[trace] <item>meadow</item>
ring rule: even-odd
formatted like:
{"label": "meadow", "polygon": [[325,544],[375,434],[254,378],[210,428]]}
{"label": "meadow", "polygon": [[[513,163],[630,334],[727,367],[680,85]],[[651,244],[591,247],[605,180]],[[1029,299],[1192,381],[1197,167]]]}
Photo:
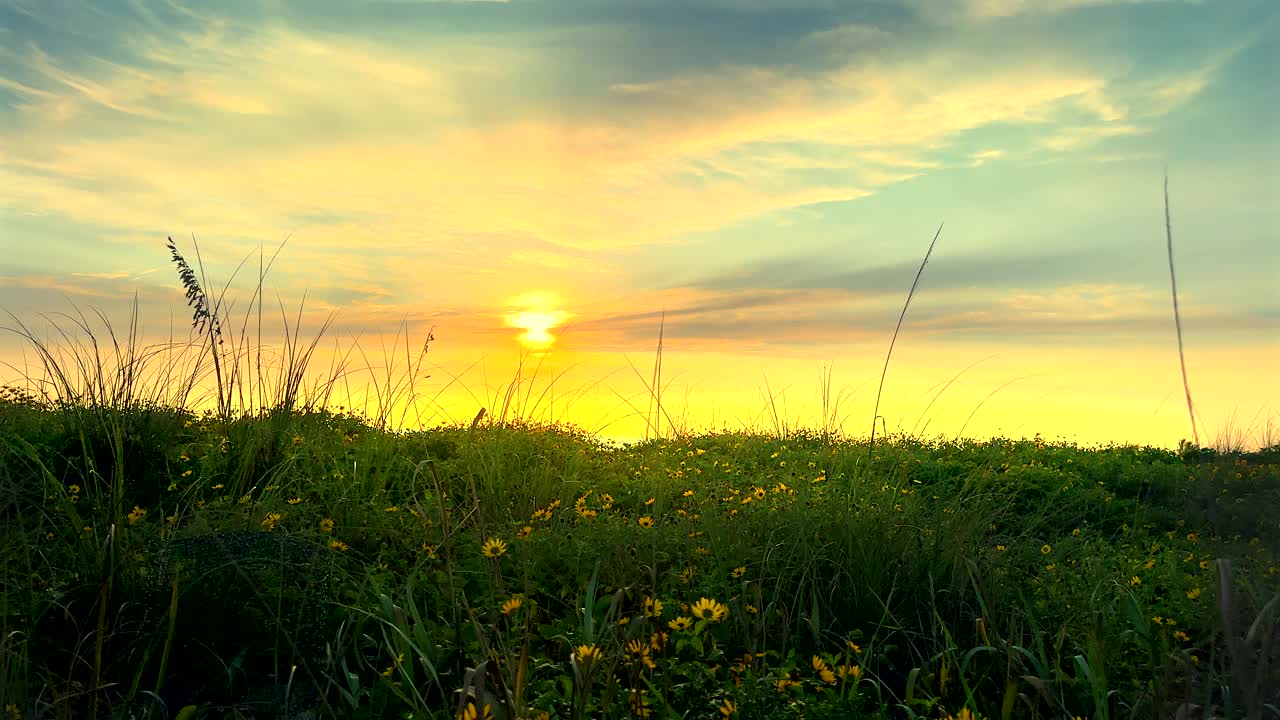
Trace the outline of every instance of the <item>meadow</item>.
{"label": "meadow", "polygon": [[[906,435],[854,438],[830,428],[691,433],[670,426],[647,441],[618,445],[574,426],[539,422],[510,403],[516,382],[471,423],[399,430],[388,418],[415,390],[387,378],[375,412],[347,410],[332,395],[339,376],[308,386],[306,366],[313,348],[294,332],[268,371],[248,330],[233,331],[220,296],[211,295],[171,242],[170,250],[194,312],[194,357],[140,345],[135,332],[96,334],[82,315],[58,345],[17,324],[45,372],[0,391],[0,705],[6,718],[543,718],[1066,718],[1280,718],[1280,444],[1249,453],[1237,448],[1079,447],[1040,439],[932,440]],[[201,411],[191,399],[203,382],[212,389]]]}

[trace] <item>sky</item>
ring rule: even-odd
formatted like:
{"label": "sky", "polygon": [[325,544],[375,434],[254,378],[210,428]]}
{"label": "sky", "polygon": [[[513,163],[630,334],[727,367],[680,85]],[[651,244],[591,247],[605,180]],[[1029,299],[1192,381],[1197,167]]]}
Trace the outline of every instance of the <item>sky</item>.
{"label": "sky", "polygon": [[[0,0],[0,326],[28,328],[52,341],[77,311],[126,330],[135,298],[143,338],[189,337],[190,316],[166,238],[227,295],[235,333],[250,317],[261,257],[276,258],[265,278],[264,345],[282,346],[282,314],[307,337],[324,328],[313,368],[356,357],[342,383],[348,398],[433,338],[413,386],[429,405],[417,423],[468,422],[481,406],[500,416],[506,387],[520,388],[507,413],[573,423],[609,438],[629,440],[664,431],[831,425],[865,436],[878,409],[885,430],[931,437],[1021,437],[1173,446],[1191,435],[1172,306],[1163,191],[1166,168],[1187,376],[1202,441],[1280,426],[1280,190],[1280,4],[1269,0],[285,0]],[[0,379],[16,382],[38,374],[28,341],[0,331]],[[936,245],[884,364],[909,289],[939,227]],[[650,406],[660,348],[661,426]]]}

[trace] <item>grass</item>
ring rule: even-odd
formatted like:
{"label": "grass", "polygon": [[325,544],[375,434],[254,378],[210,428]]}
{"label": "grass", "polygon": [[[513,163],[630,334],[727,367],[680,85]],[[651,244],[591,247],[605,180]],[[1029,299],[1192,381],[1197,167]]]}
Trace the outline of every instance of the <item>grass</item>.
{"label": "grass", "polygon": [[[238,334],[222,299],[170,240],[169,249],[194,315],[190,340],[141,346],[135,322],[123,337],[79,314],[61,317],[48,341],[13,317],[44,372],[0,394],[0,709],[15,718],[625,718],[1280,718],[1280,525],[1280,445],[1245,454],[1238,446],[1248,429],[1228,428],[1218,452],[1187,443],[1177,451],[1118,445],[1095,448],[1013,439],[925,441],[913,433],[845,438],[840,394],[820,375],[820,427],[797,427],[771,388],[765,398],[773,432],[695,432],[664,408],[661,328],[645,407],[625,396],[620,403],[646,418],[648,440],[619,446],[575,427],[532,419],[555,402],[554,379],[538,391],[525,360],[478,414],[421,430],[444,411],[417,387],[432,336],[413,354],[407,325],[377,367],[356,341],[318,381],[306,371],[328,323],[308,342],[281,306],[286,348],[264,361],[262,335],[264,262]],[[360,400],[349,388],[361,372],[372,390]],[[925,268],[922,262],[893,339]]]}

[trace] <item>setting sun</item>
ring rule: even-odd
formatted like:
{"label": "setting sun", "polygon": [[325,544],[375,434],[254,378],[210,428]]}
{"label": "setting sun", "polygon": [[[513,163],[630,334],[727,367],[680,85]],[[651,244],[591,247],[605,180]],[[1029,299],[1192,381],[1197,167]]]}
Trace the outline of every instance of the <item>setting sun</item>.
{"label": "setting sun", "polygon": [[562,324],[568,317],[568,313],[562,310],[552,309],[556,303],[556,299],[545,293],[532,293],[520,297],[512,301],[512,305],[522,306],[526,309],[506,314],[506,326],[523,330],[517,339],[523,345],[536,349],[547,349],[556,339],[549,331]]}

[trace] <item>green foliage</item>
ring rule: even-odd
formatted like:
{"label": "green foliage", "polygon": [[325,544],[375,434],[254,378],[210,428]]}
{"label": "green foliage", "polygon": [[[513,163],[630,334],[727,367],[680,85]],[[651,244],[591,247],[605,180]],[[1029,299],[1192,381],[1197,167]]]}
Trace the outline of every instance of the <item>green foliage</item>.
{"label": "green foliage", "polygon": [[117,409],[50,407],[9,395],[0,400],[2,552],[0,701],[36,718],[98,710],[160,716],[159,703],[188,712],[260,714],[287,706],[331,717],[484,717],[630,717],[938,717],[971,709],[986,717],[1170,717],[1180,706],[1260,707],[1278,702],[1269,677],[1276,669],[1277,548],[1274,521],[1258,507],[1280,505],[1280,467],[1240,454],[1201,460],[1129,446],[1090,450],[1031,441],[925,443],[901,437],[875,446],[798,433],[786,440],[731,432],[616,447],[569,428],[512,424],[391,433],[332,412],[265,413],[227,421],[141,406]]}

